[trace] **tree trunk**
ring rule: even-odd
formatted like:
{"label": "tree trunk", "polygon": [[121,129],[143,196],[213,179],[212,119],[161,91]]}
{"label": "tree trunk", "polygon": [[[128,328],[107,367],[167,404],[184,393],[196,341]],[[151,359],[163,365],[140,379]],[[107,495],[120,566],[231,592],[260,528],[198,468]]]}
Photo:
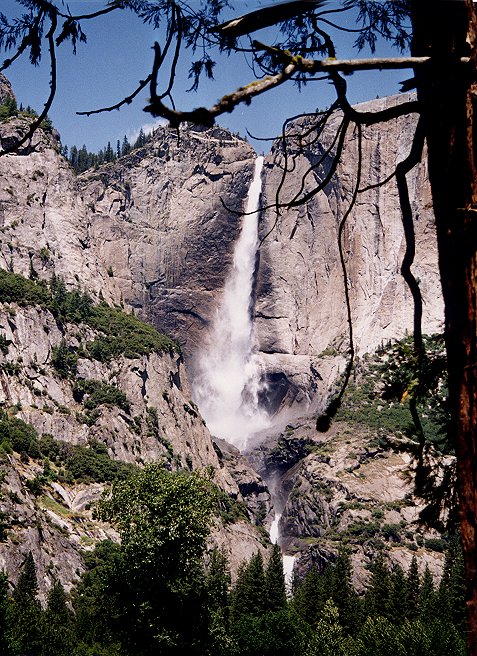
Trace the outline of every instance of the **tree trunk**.
{"label": "tree trunk", "polygon": [[[428,146],[428,159],[437,233],[440,271],[445,307],[445,336],[449,367],[449,397],[457,462],[457,484],[459,496],[459,516],[467,585],[466,596],[468,623],[468,656],[477,656],[477,322],[477,172],[476,168],[477,120],[474,115],[477,104],[477,55],[476,50],[477,18],[472,0],[412,0],[413,35],[412,54],[418,56],[431,55],[434,63],[415,71],[419,98],[423,106]],[[457,60],[466,56],[472,57],[469,66],[460,65]]]}

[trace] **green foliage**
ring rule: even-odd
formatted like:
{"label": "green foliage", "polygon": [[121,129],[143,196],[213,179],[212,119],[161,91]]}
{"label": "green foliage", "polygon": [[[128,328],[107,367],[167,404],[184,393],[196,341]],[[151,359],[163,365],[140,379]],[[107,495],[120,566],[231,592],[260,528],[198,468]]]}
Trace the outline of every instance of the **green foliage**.
{"label": "green foliage", "polygon": [[42,640],[40,627],[41,617],[41,608],[37,597],[38,591],[38,585],[34,560],[31,552],[29,552],[23,565],[17,584],[14,589],[7,613],[7,641],[13,655],[18,656],[25,654],[31,654],[36,655],[40,653]]}
{"label": "green foliage", "polygon": [[214,500],[214,491],[209,481],[195,474],[184,472],[171,473],[157,464],[151,464],[121,482],[115,482],[109,497],[103,498],[99,505],[98,516],[115,524],[121,536],[121,546],[116,565],[104,582],[101,594],[106,594],[112,607],[113,627],[127,654],[184,653],[195,653],[202,641],[207,639],[209,617],[206,604],[207,594],[206,578],[203,571],[202,558],[209,530]]}
{"label": "green foliage", "polygon": [[87,150],[86,145],[79,148],[75,145],[71,146],[69,152],[65,149],[64,155],[77,173],[81,173],[89,169],[95,169],[104,164],[117,161],[121,157],[128,155],[131,151],[142,147],[152,139],[152,134],[147,134],[141,129],[137,139],[132,146],[129,142],[126,136],[124,136],[122,143],[118,141],[115,153],[109,141],[106,146],[95,153]]}
{"label": "green foliage", "polygon": [[76,401],[84,404],[84,407],[89,410],[95,409],[101,405],[106,405],[110,407],[116,406],[130,414],[130,404],[125,394],[116,386],[105,383],[101,381],[91,379],[87,380],[82,379],[75,382],[73,388],[73,396]]}
{"label": "green foliage", "polygon": [[410,402],[416,403],[426,440],[445,451],[449,450],[447,439],[449,420],[447,405],[447,379],[444,343],[441,334],[423,337],[425,352],[422,360],[417,357],[410,337],[385,347],[372,356],[367,356],[358,364],[356,381],[349,384],[336,418],[366,425],[382,434],[391,433],[416,438],[417,432],[410,409]]}
{"label": "green foliage", "polygon": [[26,456],[34,457],[38,457],[40,454],[38,447],[38,436],[36,431],[33,427],[22,420],[11,416],[5,411],[0,409],[0,431],[2,448],[6,447]]}
{"label": "green foliage", "polygon": [[74,446],[69,452],[64,459],[64,465],[66,472],[66,476],[78,482],[105,482],[126,479],[135,469],[134,465],[110,459],[104,444],[97,442],[92,442],[89,447],[78,445]]}
{"label": "green foliage", "polygon": [[88,352],[94,358],[100,361],[105,362],[121,354],[128,358],[133,358],[148,354],[155,351],[177,351],[178,347],[170,338],[157,332],[155,328],[116,308],[112,308],[103,303],[93,307],[91,313],[86,322],[92,328],[103,334],[87,345]]}
{"label": "green foliage", "polygon": [[348,646],[349,643],[344,636],[343,629],[340,623],[339,610],[330,598],[325,604],[320,618],[317,624],[313,637],[306,653],[306,656],[349,656],[350,652]]}
{"label": "green foliage", "polygon": [[47,605],[42,617],[42,656],[71,656],[76,642],[74,634],[74,616],[67,604],[67,597],[63,587],[59,581],[55,581],[48,594],[47,601]]}
{"label": "green foliage", "polygon": [[8,95],[0,106],[0,122],[3,122],[14,116],[18,116],[18,110],[16,101],[14,97]]}
{"label": "green foliage", "polygon": [[77,369],[78,355],[74,350],[69,347],[63,338],[58,346],[52,347],[51,363],[61,378],[67,378],[75,374]]}
{"label": "green foliage", "polygon": [[[54,439],[47,434],[40,438],[33,427],[22,420],[11,416],[5,410],[0,410],[0,434],[2,438],[1,446],[5,450],[15,451],[25,456],[37,459],[47,459],[62,467],[66,470],[66,478],[72,481],[85,482],[97,482],[112,481],[117,478],[124,479],[134,470],[134,466],[124,462],[112,460],[107,453],[107,449],[104,444],[97,442],[91,442],[89,446],[71,445]],[[36,476],[26,482],[27,488],[35,495],[41,494],[43,485],[49,480],[45,473]]]}
{"label": "green foliage", "polygon": [[20,275],[3,270],[0,270],[0,296],[5,303],[17,303],[22,306],[34,305],[38,305],[42,307],[47,307],[51,301],[51,294],[46,284],[41,281],[32,281]]}
{"label": "green foliage", "polygon": [[[86,346],[90,356],[102,362],[106,362],[115,357],[123,355],[128,358],[134,358],[157,351],[179,352],[179,347],[173,340],[137,318],[103,302],[95,306],[90,296],[78,290],[68,291],[63,280],[54,275],[49,287],[42,281],[29,280],[17,274],[0,270],[0,296],[4,302],[14,302],[23,306],[38,305],[52,312],[59,323],[84,323],[101,334]],[[53,349],[52,363],[62,377],[68,377],[75,373],[78,353],[63,341]]]}
{"label": "green foliage", "polygon": [[248,563],[242,563],[238,571],[236,584],[232,592],[231,605],[231,611],[234,622],[236,622],[243,616],[259,616],[267,609],[266,590],[266,582],[262,556],[260,552],[256,552],[252,557]]}
{"label": "green foliage", "polygon": [[277,543],[272,546],[272,553],[265,572],[265,582],[266,606],[269,611],[278,611],[286,607],[286,595],[285,582],[281,550]]}

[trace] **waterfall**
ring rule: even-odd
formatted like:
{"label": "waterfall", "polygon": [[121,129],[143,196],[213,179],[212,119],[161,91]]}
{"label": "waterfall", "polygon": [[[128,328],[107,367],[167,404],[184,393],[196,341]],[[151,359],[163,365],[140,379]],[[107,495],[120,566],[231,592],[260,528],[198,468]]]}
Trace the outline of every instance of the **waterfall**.
{"label": "waterfall", "polygon": [[[293,576],[294,564],[296,556],[292,555],[288,555],[283,553],[282,557],[284,574],[287,595],[291,596],[292,590]],[[273,544],[278,543],[279,535],[279,525],[281,514],[275,512],[275,516],[271,524],[269,533],[270,541]]]}
{"label": "waterfall", "polygon": [[215,315],[208,340],[198,360],[194,388],[197,403],[210,431],[213,435],[224,439],[241,449],[245,448],[251,436],[269,425],[268,414],[259,407],[260,368],[257,356],[254,351],[255,343],[252,315],[252,297],[258,242],[259,205],[261,190],[261,175],[264,157],[257,157],[253,179],[249,189],[241,233],[235,247],[232,269],[225,283],[223,294]]}

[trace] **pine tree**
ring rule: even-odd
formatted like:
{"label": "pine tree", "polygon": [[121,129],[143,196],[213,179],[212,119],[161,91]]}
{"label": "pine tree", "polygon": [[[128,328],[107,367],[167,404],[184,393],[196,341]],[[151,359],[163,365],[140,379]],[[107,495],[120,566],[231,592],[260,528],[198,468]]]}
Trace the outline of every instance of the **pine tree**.
{"label": "pine tree", "polygon": [[117,140],[116,149],[116,158],[119,158],[121,155],[121,143],[119,139]]}
{"label": "pine tree", "polygon": [[267,610],[276,611],[286,607],[286,591],[281,550],[278,544],[273,544],[272,552],[265,574],[266,606]]}
{"label": "pine tree", "polygon": [[78,152],[77,160],[76,169],[79,173],[86,171],[88,168],[88,153],[85,143]]}
{"label": "pine tree", "polygon": [[62,584],[56,580],[48,594],[46,611],[43,616],[42,631],[42,656],[70,656],[73,650],[74,644],[74,617],[67,605],[67,598]]}
{"label": "pine tree", "polygon": [[78,162],[78,151],[77,146],[73,145],[70,150],[69,161],[73,169],[77,170]]}
{"label": "pine tree", "polygon": [[115,157],[114,156],[114,152],[111,146],[111,143],[108,141],[104,154],[105,163],[106,162],[110,162],[114,161]]}
{"label": "pine tree", "polygon": [[317,624],[314,635],[305,656],[348,656],[349,652],[349,640],[345,639],[340,621],[339,610],[331,599],[325,603],[321,617]]}
{"label": "pine tree", "polygon": [[146,137],[144,132],[142,128],[141,128],[139,132],[139,134],[134,144],[133,148],[138,148],[143,147],[146,143]]}
{"label": "pine tree", "polygon": [[227,557],[224,551],[215,547],[211,553],[209,565],[207,569],[206,580],[207,602],[208,610],[210,615],[209,624],[209,638],[212,654],[219,656],[232,653],[232,639],[230,629],[230,619],[229,590],[231,580]]}
{"label": "pine tree", "polygon": [[231,597],[232,601],[231,608],[232,617],[234,622],[240,617],[246,615],[259,616],[265,611],[265,597],[266,591],[265,574],[263,566],[263,559],[261,553],[258,552],[253,555],[248,564],[244,563],[239,568],[236,584],[233,589]]}
{"label": "pine tree", "polygon": [[379,554],[376,559],[371,568],[372,574],[369,587],[365,596],[365,614],[371,617],[388,617],[390,609],[391,583],[389,571],[384,561],[383,555]]}
{"label": "pine tree", "polygon": [[122,143],[121,150],[121,155],[123,156],[128,155],[131,149],[131,146],[128,140],[126,135],[125,135]]}
{"label": "pine tree", "polygon": [[5,573],[1,571],[0,576],[0,654],[5,655],[10,653],[7,647],[7,621],[8,599],[8,579]]}
{"label": "pine tree", "polygon": [[26,605],[33,602],[37,604],[38,584],[35,565],[32,553],[30,551],[26,558],[18,581],[12,596],[16,604],[21,605]]}
{"label": "pine tree", "polygon": [[408,594],[407,581],[401,566],[397,564],[391,576],[390,612],[393,623],[400,625],[402,624],[408,615]]}
{"label": "pine tree", "polygon": [[426,565],[420,588],[418,602],[418,610],[420,618],[422,619],[425,624],[430,623],[436,614],[436,610],[437,596],[434,587],[434,582],[433,577],[429,569],[428,565]]}
{"label": "pine tree", "polygon": [[8,606],[7,617],[7,638],[12,653],[16,656],[38,656],[41,652],[41,609],[37,597],[38,585],[35,565],[31,551],[29,552],[12,596],[12,603]]}
{"label": "pine tree", "polygon": [[449,542],[448,548],[446,554],[443,573],[439,587],[438,594],[439,609],[442,617],[447,617],[460,631],[464,632],[466,628],[465,593],[465,575],[462,551],[459,538],[454,536]]}
{"label": "pine tree", "polygon": [[409,619],[414,619],[417,615],[420,590],[420,579],[417,560],[416,556],[414,554],[407,575],[407,603],[408,611],[407,615]]}
{"label": "pine tree", "polygon": [[293,607],[300,617],[307,622],[310,626],[314,626],[316,623],[326,600],[324,589],[324,578],[315,565],[308,572],[301,582],[294,581],[294,586],[292,604]]}
{"label": "pine tree", "polygon": [[340,615],[341,625],[346,633],[350,633],[356,626],[358,622],[358,599],[352,583],[352,564],[349,550],[345,547],[341,547],[335,564],[332,570],[331,580],[332,584],[331,597],[338,609]]}

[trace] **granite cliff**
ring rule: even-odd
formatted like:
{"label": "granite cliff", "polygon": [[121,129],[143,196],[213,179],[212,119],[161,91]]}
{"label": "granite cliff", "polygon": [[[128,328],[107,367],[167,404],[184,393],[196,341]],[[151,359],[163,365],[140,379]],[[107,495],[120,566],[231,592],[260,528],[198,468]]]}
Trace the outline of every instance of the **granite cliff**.
{"label": "granite cliff", "polygon": [[[0,158],[0,270],[17,273],[32,281],[65,280],[67,290],[87,291],[93,300],[133,313],[180,342],[184,359],[175,352],[122,355],[107,363],[94,359],[83,346],[102,335],[84,323],[68,324],[38,304],[1,303],[2,407],[36,429],[38,436],[49,435],[70,445],[89,447],[99,443],[113,460],[139,464],[162,457],[172,466],[196,468],[213,465],[219,485],[236,509],[246,507],[244,517],[218,524],[214,539],[230,548],[233,568],[261,545],[254,524],[271,525],[270,495],[262,477],[282,484],[274,493],[283,516],[281,525],[287,549],[309,552],[303,559],[320,559],[320,547],[312,542],[368,517],[372,507],[400,501],[412,492],[412,484],[401,479],[410,472],[409,462],[394,463],[392,452],[367,458],[375,465],[368,478],[376,493],[356,489],[340,472],[354,467],[369,438],[348,440],[345,427],[325,438],[315,436],[308,418],[284,429],[288,416],[309,415],[322,407],[347,358],[348,334],[336,234],[355,185],[356,137],[350,133],[334,181],[302,207],[283,210],[276,225],[273,207],[262,213],[260,231],[265,238],[258,256],[255,292],[255,332],[268,388],[262,400],[276,416],[276,426],[262,448],[275,454],[270,459],[259,450],[250,456],[258,475],[235,449],[212,439],[193,402],[194,363],[206,336],[231,263],[233,245],[240,229],[240,213],[252,175],[255,153],[246,142],[219,128],[208,130],[187,126],[178,131],[158,127],[149,144],[114,162],[76,176],[60,153],[58,134],[40,131],[16,154]],[[413,117],[405,116],[384,127],[366,128],[363,144],[362,187],[374,187],[362,193],[345,226],[344,240],[357,354],[362,355],[386,341],[399,338],[412,328],[412,300],[399,272],[405,245],[395,182],[375,187],[409,151]],[[6,454],[6,479],[12,494],[4,497],[2,510],[8,518],[0,551],[3,565],[14,572],[29,548],[42,565],[43,588],[50,586],[54,572],[67,582],[67,571],[81,570],[81,552],[111,529],[92,524],[90,507],[103,485],[62,481],[35,496],[26,484],[43,470],[35,458],[22,462],[15,452]],[[409,177],[417,246],[414,274],[420,279],[425,303],[424,331],[440,330],[442,311],[429,189],[424,162]],[[336,116],[318,139],[311,129],[309,145],[297,155],[280,191],[285,201],[303,184],[308,191],[323,174],[328,162],[311,169],[330,146]],[[83,408],[93,390],[75,391],[74,378],[113,387],[123,394],[128,406],[99,404],[93,418]],[[282,174],[283,155],[277,143],[266,160],[263,192],[264,206],[273,205]],[[51,359],[61,345],[78,355],[75,376],[60,377]],[[19,115],[0,125],[0,143],[5,146],[24,130],[29,118]],[[297,437],[284,456],[288,464],[276,478],[277,447],[289,430]],[[393,474],[393,492],[382,492],[371,474],[382,465]],[[384,515],[385,524],[415,520],[401,513],[402,517]],[[303,430],[316,448],[313,453],[301,448]],[[318,450],[323,448],[337,461],[332,467]],[[339,503],[354,504],[363,506],[339,510]],[[371,102],[369,109],[397,100]],[[334,495],[318,493],[327,486]]]}
{"label": "granite cliff", "polygon": [[[321,131],[317,133],[313,118],[299,119],[300,131],[295,124],[289,134],[307,134],[303,142],[297,137],[289,136],[289,155],[286,163],[280,142],[276,143],[267,159],[264,183],[264,212],[261,229],[264,240],[260,251],[255,322],[258,344],[272,384],[277,383],[276,394],[270,399],[273,408],[295,404],[302,410],[321,408],[330,385],[347,356],[349,340],[343,276],[338,247],[338,231],[350,204],[357,178],[358,145],[357,134],[350,130],[334,176],[328,185],[305,204],[290,208],[282,207],[278,218],[274,208],[277,188],[282,205],[298,195],[309,194],[325,176],[334,155],[333,140],[341,118],[337,113]],[[374,351],[381,343],[402,337],[413,329],[413,300],[400,271],[406,246],[397,187],[395,178],[380,186],[410,152],[415,116],[407,115],[386,123],[363,128],[360,189],[356,202],[344,225],[342,243],[348,280],[355,349],[358,355]],[[414,221],[416,256],[412,269],[420,285],[424,302],[423,329],[429,334],[442,331],[443,309],[437,263],[437,253],[430,191],[425,159],[407,176]],[[370,102],[356,107],[360,111],[376,111],[407,99],[404,95]],[[290,171],[283,175],[285,166]]]}

